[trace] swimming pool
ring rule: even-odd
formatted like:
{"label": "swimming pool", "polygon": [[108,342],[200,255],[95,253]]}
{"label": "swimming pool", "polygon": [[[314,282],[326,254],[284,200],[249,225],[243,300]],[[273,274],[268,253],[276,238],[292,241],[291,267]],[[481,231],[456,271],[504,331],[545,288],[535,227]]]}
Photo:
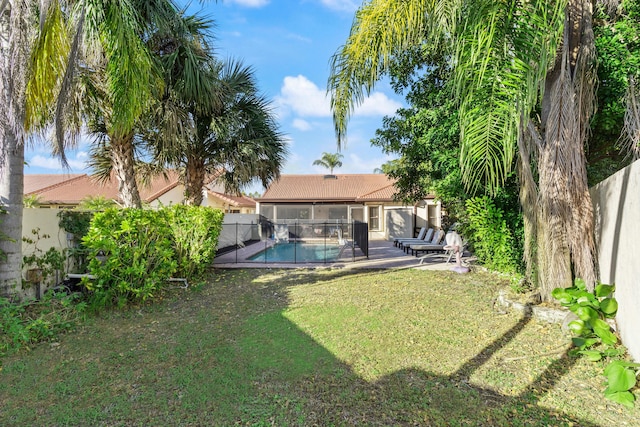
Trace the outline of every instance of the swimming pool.
{"label": "swimming pool", "polygon": [[292,243],[281,243],[267,248],[249,258],[250,261],[265,262],[291,262],[295,263],[306,262],[333,262],[339,258],[341,247],[334,244],[318,244],[294,242]]}

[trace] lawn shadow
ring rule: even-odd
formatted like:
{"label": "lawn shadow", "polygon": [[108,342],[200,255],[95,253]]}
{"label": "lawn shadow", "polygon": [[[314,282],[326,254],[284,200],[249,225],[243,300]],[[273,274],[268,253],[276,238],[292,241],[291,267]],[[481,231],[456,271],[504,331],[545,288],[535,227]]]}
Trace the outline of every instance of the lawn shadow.
{"label": "lawn shadow", "polygon": [[[516,338],[532,320],[528,312],[507,331],[487,345],[449,376],[412,368],[399,370],[374,382],[367,381],[356,374],[350,366],[281,314],[274,312],[249,319],[244,334],[244,348],[249,350],[237,360],[243,360],[245,372],[255,370],[254,393],[261,398],[252,405],[241,405],[236,421],[244,423],[263,422],[288,423],[296,419],[304,419],[303,425],[565,425],[598,426],[584,420],[536,405],[574,365],[577,359],[568,356],[568,350],[555,360],[517,396],[502,394],[493,389],[480,387],[470,381],[471,376],[495,354]],[[330,270],[320,277],[303,270],[287,270],[275,288],[278,295],[285,295],[288,285],[307,286],[352,275],[354,271]],[[375,277],[385,271],[360,271],[358,274]],[[276,302],[279,308],[285,309],[291,303],[285,299]],[[272,412],[263,413],[266,401]]]}

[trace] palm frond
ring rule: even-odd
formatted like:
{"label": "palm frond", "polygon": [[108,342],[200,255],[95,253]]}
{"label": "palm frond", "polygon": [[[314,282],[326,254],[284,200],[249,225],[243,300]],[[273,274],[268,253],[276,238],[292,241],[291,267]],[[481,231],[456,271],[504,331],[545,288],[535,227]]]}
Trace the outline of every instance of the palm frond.
{"label": "palm frond", "polygon": [[513,168],[520,119],[527,121],[543,93],[546,73],[553,62],[563,26],[564,13],[561,4],[537,0],[524,4],[516,1],[502,2],[485,0],[474,3],[463,18],[464,24],[456,38],[454,81],[456,98],[461,100],[460,108],[461,130],[461,164],[464,182],[471,191],[485,190],[491,193],[500,187]]}
{"label": "palm frond", "polygon": [[30,67],[30,74],[26,90],[26,104],[25,127],[27,131],[31,131],[44,128],[50,121],[60,86],[60,76],[65,75],[66,63],[71,44],[61,6],[58,1],[53,1],[43,13],[46,17],[42,22],[40,31],[31,55]]}
{"label": "palm frond", "polygon": [[459,0],[448,1],[426,0],[373,0],[364,4],[356,13],[350,33],[345,44],[330,59],[331,72],[328,83],[328,91],[331,97],[331,106],[338,146],[345,142],[347,122],[355,107],[360,104],[371,91],[376,83],[389,68],[393,55],[397,52],[427,42],[436,42],[449,35],[454,34],[462,4]]}

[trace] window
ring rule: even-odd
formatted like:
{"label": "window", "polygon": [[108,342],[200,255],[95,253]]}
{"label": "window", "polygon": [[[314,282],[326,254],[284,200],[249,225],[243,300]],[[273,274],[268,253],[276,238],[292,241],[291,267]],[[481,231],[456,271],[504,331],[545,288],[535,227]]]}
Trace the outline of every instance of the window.
{"label": "window", "polygon": [[380,225],[381,227],[380,220],[380,206],[369,206],[369,213],[368,217],[369,221],[369,229],[372,230],[381,230]]}

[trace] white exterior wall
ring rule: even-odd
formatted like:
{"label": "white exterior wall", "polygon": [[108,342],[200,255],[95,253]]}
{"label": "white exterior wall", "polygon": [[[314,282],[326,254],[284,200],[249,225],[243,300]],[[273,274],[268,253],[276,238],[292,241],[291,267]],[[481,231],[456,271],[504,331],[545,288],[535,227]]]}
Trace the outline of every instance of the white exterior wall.
{"label": "white exterior wall", "polygon": [[156,208],[163,206],[168,206],[183,203],[184,185],[178,185],[165,193],[156,199],[149,203],[149,206]]}
{"label": "white exterior wall", "polygon": [[636,361],[640,361],[640,295],[640,263],[638,259],[640,236],[640,191],[640,161],[637,161],[608,178],[591,189],[596,225],[596,240],[601,283],[617,285],[615,295],[619,305],[616,321],[624,344]]}

